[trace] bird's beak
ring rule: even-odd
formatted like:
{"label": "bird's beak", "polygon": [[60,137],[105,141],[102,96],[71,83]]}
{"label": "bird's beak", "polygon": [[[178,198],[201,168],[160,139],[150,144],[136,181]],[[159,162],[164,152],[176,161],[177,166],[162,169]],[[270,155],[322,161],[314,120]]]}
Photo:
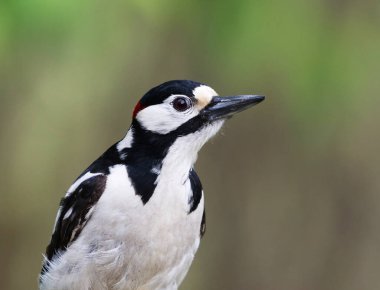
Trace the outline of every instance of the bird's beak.
{"label": "bird's beak", "polygon": [[238,95],[240,96],[218,97],[213,97],[209,104],[203,109],[200,113],[203,117],[209,121],[214,121],[214,120],[227,118],[231,116],[236,113],[240,112],[259,103],[265,99],[265,96],[253,95]]}

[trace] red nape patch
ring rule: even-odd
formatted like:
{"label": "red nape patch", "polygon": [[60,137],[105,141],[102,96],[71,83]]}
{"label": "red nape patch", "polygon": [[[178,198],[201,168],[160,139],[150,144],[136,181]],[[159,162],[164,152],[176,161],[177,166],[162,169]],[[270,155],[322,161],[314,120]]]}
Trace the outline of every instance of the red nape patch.
{"label": "red nape patch", "polygon": [[138,102],[135,107],[133,113],[133,119],[135,118],[139,111],[140,111],[145,108],[140,102]]}

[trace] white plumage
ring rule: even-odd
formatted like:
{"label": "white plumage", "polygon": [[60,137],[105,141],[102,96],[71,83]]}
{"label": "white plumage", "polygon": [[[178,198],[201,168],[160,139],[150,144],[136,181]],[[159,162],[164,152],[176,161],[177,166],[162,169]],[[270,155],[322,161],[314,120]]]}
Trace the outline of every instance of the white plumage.
{"label": "white plumage", "polygon": [[[204,231],[204,197],[200,182],[193,168],[198,152],[207,141],[219,131],[226,119],[220,117],[223,112],[229,116],[233,110],[243,107],[228,107],[216,97],[215,91],[207,86],[192,81],[172,81],[157,87],[148,92],[136,106],[132,124],[124,139],[110,148],[83,173],[68,190],[60,206],[40,278],[40,290],[100,290],[104,289],[125,290],[176,290],[186,275],[199,245],[201,236]],[[210,105],[213,100],[217,100],[213,106]]]}

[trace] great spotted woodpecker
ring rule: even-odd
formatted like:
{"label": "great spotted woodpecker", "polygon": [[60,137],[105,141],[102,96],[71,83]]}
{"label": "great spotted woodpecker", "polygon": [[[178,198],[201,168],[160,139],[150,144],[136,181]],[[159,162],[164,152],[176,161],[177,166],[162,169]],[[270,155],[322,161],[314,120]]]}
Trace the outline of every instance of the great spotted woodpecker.
{"label": "great spotted woodpecker", "polygon": [[40,277],[40,290],[96,290],[101,289],[140,290],[177,289],[184,278],[191,264],[205,230],[205,217],[203,192],[201,182],[193,167],[199,150],[220,129],[227,118],[262,101],[265,97],[254,95],[244,95],[228,97],[219,97],[211,87],[201,83],[185,80],[177,80],[164,83],[148,91],[137,104],[133,112],[132,123],[125,137],[111,147],[85,170],[70,187],[61,201],[54,227],[51,241],[47,248]]}

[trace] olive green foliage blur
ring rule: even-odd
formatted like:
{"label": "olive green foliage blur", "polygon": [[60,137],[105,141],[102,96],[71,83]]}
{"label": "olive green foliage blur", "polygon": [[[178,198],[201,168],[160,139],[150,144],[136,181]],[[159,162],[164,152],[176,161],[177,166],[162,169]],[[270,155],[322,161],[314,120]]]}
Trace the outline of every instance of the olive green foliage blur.
{"label": "olive green foliage blur", "polygon": [[268,98],[258,106],[228,121],[222,133],[202,149],[197,166],[206,193],[207,231],[193,265],[181,289],[335,290],[380,289],[380,129],[379,99],[380,85],[380,2],[371,0],[355,1],[298,0],[282,1],[176,1],[172,0],[92,1],[2,0],[0,4],[0,164],[0,289],[35,289],[43,252],[49,240],[59,200],[74,179],[112,143],[123,137],[129,125],[134,104],[151,87],[169,79],[191,79],[207,83],[222,95],[243,94],[264,94]]}

